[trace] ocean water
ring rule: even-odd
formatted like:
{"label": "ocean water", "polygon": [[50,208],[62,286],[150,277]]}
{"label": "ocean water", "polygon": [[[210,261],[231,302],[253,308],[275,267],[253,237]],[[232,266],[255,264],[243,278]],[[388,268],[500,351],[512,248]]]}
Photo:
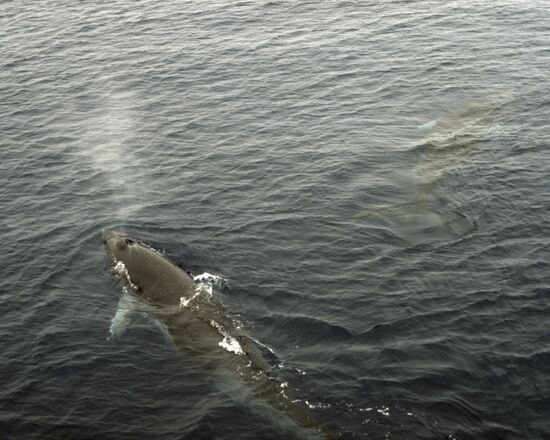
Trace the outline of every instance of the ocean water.
{"label": "ocean water", "polygon": [[0,439],[288,439],[272,420],[207,372],[196,370],[146,314],[135,315],[122,335],[113,338],[109,330],[121,293],[100,239],[106,227],[126,231],[197,275],[207,272],[225,279],[212,292],[252,336],[271,350],[267,359],[277,375],[340,439],[550,439],[550,182],[550,80],[550,10],[546,1],[526,0],[448,1],[159,1],[63,2],[3,1],[0,18],[0,212],[2,249],[0,271]]}

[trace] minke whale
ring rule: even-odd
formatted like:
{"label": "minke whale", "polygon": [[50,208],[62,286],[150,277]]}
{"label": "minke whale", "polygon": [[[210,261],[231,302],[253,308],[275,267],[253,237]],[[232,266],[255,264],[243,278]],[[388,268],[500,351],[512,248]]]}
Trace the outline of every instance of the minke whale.
{"label": "minke whale", "polygon": [[[306,404],[292,395],[287,385],[276,378],[255,341],[233,320],[225,313],[220,303],[204,292],[192,276],[152,249],[125,234],[109,230],[103,233],[104,244],[123,283],[123,289],[144,303],[145,308],[167,331],[176,348],[197,368],[206,369],[227,379],[228,374],[246,389],[246,393],[257,398],[252,400],[264,403],[262,413],[266,414],[265,407],[277,416],[269,415],[270,420],[275,420],[280,429],[304,428],[299,430],[317,438],[332,438],[330,432],[314,418]],[[286,419],[287,428],[281,421]]]}

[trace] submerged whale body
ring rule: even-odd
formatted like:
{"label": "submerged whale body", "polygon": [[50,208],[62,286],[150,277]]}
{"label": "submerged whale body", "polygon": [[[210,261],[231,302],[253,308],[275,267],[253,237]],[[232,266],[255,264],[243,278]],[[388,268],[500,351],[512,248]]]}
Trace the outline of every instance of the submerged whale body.
{"label": "submerged whale body", "polygon": [[304,403],[290,395],[288,388],[274,377],[268,364],[263,357],[255,342],[228,316],[223,312],[223,308],[209,295],[201,290],[201,286],[187,273],[156,252],[124,234],[113,231],[106,231],[103,235],[103,241],[115,264],[115,269],[120,273],[125,284],[124,288],[145,302],[148,310],[154,318],[164,325],[176,347],[190,359],[194,366],[223,374],[226,380],[228,372],[240,383],[244,383],[249,393],[260,401],[267,403],[269,408],[274,408],[292,420],[294,425],[308,429],[309,434],[323,434],[327,439],[332,437],[312,415]]}
{"label": "submerged whale body", "polygon": [[482,145],[485,139],[490,139],[492,132],[498,127],[496,123],[506,104],[512,97],[508,92],[501,92],[466,102],[444,115],[417,128],[428,133],[412,150],[417,152],[421,160],[414,170],[411,182],[407,182],[407,192],[412,187],[414,191],[413,199],[399,204],[375,205],[354,215],[355,219],[367,218],[372,225],[388,230],[403,242],[409,245],[431,244],[440,241],[456,240],[476,230],[477,226],[475,219],[471,219],[450,196],[437,192],[446,173],[455,172],[459,169],[460,162]]}

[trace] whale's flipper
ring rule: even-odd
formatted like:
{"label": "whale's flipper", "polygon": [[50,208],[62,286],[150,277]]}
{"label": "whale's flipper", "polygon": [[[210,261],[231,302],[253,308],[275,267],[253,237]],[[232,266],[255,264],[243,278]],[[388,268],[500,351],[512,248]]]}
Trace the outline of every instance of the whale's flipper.
{"label": "whale's flipper", "polygon": [[129,293],[124,292],[121,296],[118,303],[117,309],[110,323],[109,330],[110,335],[108,339],[116,340],[121,338],[132,324],[134,322],[145,319],[148,327],[153,326],[160,332],[168,345],[175,350],[174,342],[165,324],[154,318],[150,312],[151,308],[145,304],[137,297]]}
{"label": "whale's flipper", "polygon": [[109,331],[110,335],[109,339],[117,339],[121,337],[125,332],[130,324],[131,316],[135,311],[135,307],[133,305],[133,301],[129,294],[123,294],[120,298],[118,304],[115,314],[111,320]]}

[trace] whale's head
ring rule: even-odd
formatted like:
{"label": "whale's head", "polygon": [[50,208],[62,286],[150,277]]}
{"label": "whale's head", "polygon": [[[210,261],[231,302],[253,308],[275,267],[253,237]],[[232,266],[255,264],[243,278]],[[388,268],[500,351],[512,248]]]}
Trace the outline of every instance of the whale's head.
{"label": "whale's head", "polygon": [[179,305],[181,297],[188,297],[194,294],[194,281],[192,277],[154,250],[123,233],[111,230],[105,230],[102,235],[102,240],[115,265],[114,269],[119,275],[123,275],[122,280],[127,280],[134,291],[151,302],[162,304]]}
{"label": "whale's head", "polygon": [[154,268],[151,263],[152,259],[148,257],[149,252],[133,239],[126,234],[117,231],[109,230],[103,231],[102,240],[108,253],[112,258],[115,264],[114,269],[120,275],[124,275],[122,279],[128,281],[130,286],[138,292],[142,287],[147,285],[148,280],[154,280]]}
{"label": "whale's head", "polygon": [[104,243],[108,250],[115,260],[121,261],[126,264],[130,258],[131,251],[132,246],[136,245],[136,241],[131,238],[127,235],[116,231],[111,230],[107,230],[103,232],[102,239]]}

